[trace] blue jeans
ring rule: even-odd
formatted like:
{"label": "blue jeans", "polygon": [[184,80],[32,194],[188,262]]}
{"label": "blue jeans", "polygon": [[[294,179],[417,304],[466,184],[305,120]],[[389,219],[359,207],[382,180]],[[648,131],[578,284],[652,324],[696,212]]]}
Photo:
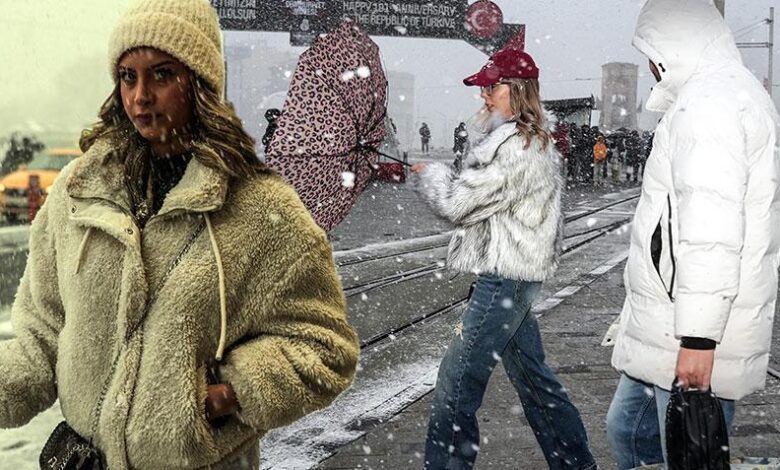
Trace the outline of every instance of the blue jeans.
{"label": "blue jeans", "polygon": [[[607,416],[607,437],[614,456],[620,470],[630,469],[646,465],[665,463],[665,414],[671,393],[659,387],[636,380],[624,374],[621,377]],[[720,399],[727,427],[731,427],[735,410],[735,401]]]}
{"label": "blue jeans", "polygon": [[586,433],[578,411],[570,401],[561,384],[544,362],[544,354],[538,324],[534,315],[530,313],[532,302],[540,289],[542,283],[517,281],[492,275],[481,275],[462,319],[462,328],[452,341],[439,368],[426,444],[425,468],[429,470],[471,469],[476,459],[480,442],[476,413],[480,407],[492,371],[501,359],[518,394],[527,419],[535,434],[551,469],[595,469],[596,465],[589,450]]}

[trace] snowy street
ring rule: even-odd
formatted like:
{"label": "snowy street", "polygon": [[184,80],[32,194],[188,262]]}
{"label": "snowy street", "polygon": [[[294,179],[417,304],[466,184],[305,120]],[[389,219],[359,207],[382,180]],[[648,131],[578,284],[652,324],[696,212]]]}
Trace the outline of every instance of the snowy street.
{"label": "snowy street", "polygon": [[[463,308],[471,276],[456,276],[442,267],[451,226],[432,215],[408,185],[381,184],[370,188],[341,227],[333,232],[336,260],[348,300],[350,320],[357,330],[362,344],[361,361],[355,384],[328,409],[305,418],[290,427],[274,431],[263,440],[263,469],[419,468],[427,422],[429,393],[433,388],[439,362]],[[562,378],[586,423],[594,453],[602,468],[613,468],[605,439],[603,419],[618,376],[609,365],[610,349],[600,345],[602,337],[620,310],[623,296],[622,275],[628,240],[628,227],[637,199],[637,188],[595,192],[591,188],[573,187],[566,195],[566,256],[554,280],[545,284],[535,304],[550,364]],[[501,368],[496,370],[481,414],[483,443],[480,459],[490,468],[515,468],[520,458],[534,469],[545,465],[513,390]],[[780,447],[780,434],[775,423],[780,421],[780,379],[768,377],[768,389],[747,399],[738,409],[734,449],[738,455],[768,455]],[[41,445],[61,417],[56,406],[22,428],[0,431],[0,459],[20,469],[32,469]],[[10,335],[7,306],[0,314],[0,335]],[[775,350],[780,352],[779,336],[775,335]]]}

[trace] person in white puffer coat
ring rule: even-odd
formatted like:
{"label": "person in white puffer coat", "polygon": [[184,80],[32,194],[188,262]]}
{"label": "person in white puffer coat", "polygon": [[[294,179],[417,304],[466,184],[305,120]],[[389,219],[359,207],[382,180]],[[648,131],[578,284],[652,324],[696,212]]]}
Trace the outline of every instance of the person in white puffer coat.
{"label": "person in white puffer coat", "polygon": [[734,401],[764,387],[778,284],[778,263],[780,255],[780,154],[777,147],[779,116],[766,91],[742,62],[732,33],[714,6],[706,0],[648,0],[640,14],[633,44],[649,58],[651,69],[658,80],[646,104],[649,110],[665,113],[656,131],[653,150],[646,165],[641,197],[635,214],[625,278],[627,295],[614,340],[613,366],[623,374],[608,414],[608,437],[620,469],[662,462],[664,457],[664,414],[674,380],[683,388],[711,389],[720,399],[729,426],[734,415]]}

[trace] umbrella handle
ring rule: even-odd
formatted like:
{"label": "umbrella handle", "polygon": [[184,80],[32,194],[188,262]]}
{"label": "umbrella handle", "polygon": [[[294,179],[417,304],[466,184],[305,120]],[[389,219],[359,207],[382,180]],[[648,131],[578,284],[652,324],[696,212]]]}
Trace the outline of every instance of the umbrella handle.
{"label": "umbrella handle", "polygon": [[412,167],[412,164],[410,164],[399,159],[388,155],[378,151],[376,153],[386,158],[390,159],[403,165],[408,167]]}

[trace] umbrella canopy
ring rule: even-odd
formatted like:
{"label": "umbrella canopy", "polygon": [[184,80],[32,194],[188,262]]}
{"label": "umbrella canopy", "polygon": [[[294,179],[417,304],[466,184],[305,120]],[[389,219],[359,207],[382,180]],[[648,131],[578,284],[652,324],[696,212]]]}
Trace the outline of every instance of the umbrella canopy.
{"label": "umbrella canopy", "polygon": [[357,24],[346,20],[334,31],[318,38],[312,46],[300,56],[277,127],[266,150],[266,164],[277,171],[292,185],[317,222],[324,230],[329,231],[345,218],[354,203],[369,181],[378,159],[377,147],[384,141],[385,132],[383,120],[386,114],[387,82],[377,46]]}

